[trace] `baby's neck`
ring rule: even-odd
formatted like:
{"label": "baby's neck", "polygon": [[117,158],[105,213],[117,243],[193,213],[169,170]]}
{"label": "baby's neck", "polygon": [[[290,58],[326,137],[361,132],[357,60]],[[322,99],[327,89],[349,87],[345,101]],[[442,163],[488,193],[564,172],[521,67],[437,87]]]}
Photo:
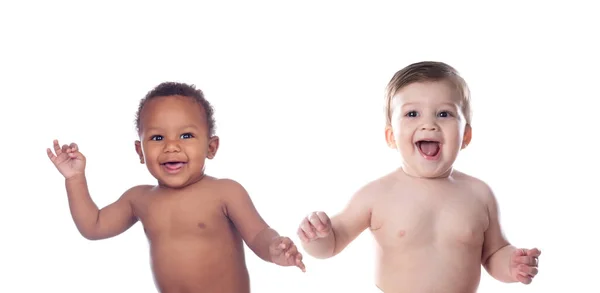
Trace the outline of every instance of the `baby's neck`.
{"label": "baby's neck", "polygon": [[413,171],[408,167],[404,165],[403,165],[397,170],[402,173],[409,177],[423,179],[433,179],[431,180],[440,179],[446,179],[451,178],[454,172],[454,168],[452,167],[446,171],[438,175],[434,176],[424,176],[420,175]]}
{"label": "baby's neck", "polygon": [[204,178],[211,177],[203,173],[201,175],[186,182],[184,184],[175,186],[166,184],[164,182],[158,181],[156,188],[167,189],[184,189],[193,186],[202,182]]}

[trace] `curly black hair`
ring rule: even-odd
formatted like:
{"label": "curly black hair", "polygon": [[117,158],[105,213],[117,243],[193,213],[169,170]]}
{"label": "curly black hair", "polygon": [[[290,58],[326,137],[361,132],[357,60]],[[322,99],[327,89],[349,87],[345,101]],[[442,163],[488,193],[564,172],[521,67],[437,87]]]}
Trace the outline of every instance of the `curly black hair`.
{"label": "curly black hair", "polygon": [[135,125],[136,123],[136,129],[139,134],[140,128],[140,115],[143,108],[148,101],[154,98],[159,97],[178,95],[191,98],[202,106],[206,115],[209,136],[213,136],[215,133],[215,127],[214,110],[210,103],[205,99],[204,94],[201,89],[196,89],[195,85],[189,85],[184,83],[170,82],[163,82],[147,93],[145,97],[140,101],[136,116]]}

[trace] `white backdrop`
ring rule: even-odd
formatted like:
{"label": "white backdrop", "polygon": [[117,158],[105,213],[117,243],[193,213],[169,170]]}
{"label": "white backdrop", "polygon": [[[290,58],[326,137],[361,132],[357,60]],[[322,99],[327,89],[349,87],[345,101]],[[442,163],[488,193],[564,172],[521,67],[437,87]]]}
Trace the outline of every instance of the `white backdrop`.
{"label": "white backdrop", "polygon": [[[99,206],[106,206],[130,186],[155,182],[134,154],[134,116],[139,99],[161,81],[178,81],[196,84],[214,105],[221,147],[215,160],[208,162],[209,174],[236,179],[246,186],[263,217],[282,234],[293,236],[302,217],[312,210],[339,211],[356,188],[398,166],[398,155],[385,147],[382,111],[383,89],[395,71],[410,63],[425,60],[445,61],[458,69],[470,84],[473,93],[474,139],[455,164],[458,169],[486,180],[496,191],[507,236],[517,246],[541,248],[540,273],[531,286],[497,283],[484,272],[480,292],[546,292],[550,290],[588,292],[598,287],[597,279],[597,201],[598,89],[599,49],[594,10],[574,3],[564,8],[547,2],[502,5],[413,3],[419,1],[400,1],[359,4],[352,2],[301,1],[296,4],[260,1],[193,4],[171,1],[162,4],[107,1],[96,4],[60,1],[22,1],[16,4],[0,3],[0,128],[3,135],[0,204],[0,292],[155,292],[149,266],[147,243],[140,223],[116,238],[91,243],[77,233],[69,213],[62,178],[45,155],[55,137],[63,143],[77,142],[88,159],[87,171],[92,197]],[[373,290],[371,235],[366,232],[339,256],[322,262],[306,256],[307,272],[266,264],[249,252],[247,257],[254,292],[368,292]]]}

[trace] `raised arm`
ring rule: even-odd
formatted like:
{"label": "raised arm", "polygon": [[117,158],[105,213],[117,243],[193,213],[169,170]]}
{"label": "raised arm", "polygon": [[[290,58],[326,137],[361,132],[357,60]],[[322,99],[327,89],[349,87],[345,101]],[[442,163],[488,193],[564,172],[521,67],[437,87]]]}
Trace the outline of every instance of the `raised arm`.
{"label": "raised arm", "polygon": [[370,226],[370,222],[372,205],[372,199],[371,194],[373,190],[374,184],[369,184],[358,191],[353,195],[342,211],[330,219],[327,216],[324,212],[320,212],[312,213],[301,222],[298,234],[302,241],[302,245],[307,253],[316,258],[325,259],[336,255],[341,252],[344,248]]}
{"label": "raised arm", "polygon": [[268,226],[255,207],[248,193],[242,185],[235,181],[228,179],[219,179],[219,184],[225,199],[226,214],[234,224],[245,242],[248,246],[257,256],[266,261],[275,263],[282,266],[297,266],[303,270],[302,255],[298,252],[296,247],[289,237],[283,237],[275,230]]}
{"label": "raised arm", "polygon": [[49,158],[58,170],[65,178],[65,182],[70,210],[75,224],[81,234],[86,238],[92,240],[104,239],[115,236],[123,232],[132,226],[137,220],[133,212],[131,205],[131,198],[136,196],[140,192],[143,187],[136,187],[129,190],[122,195],[120,199],[100,210],[98,208],[91,198],[89,193],[84,170],[86,160],[84,155],[79,151],[78,146],[74,143],[60,147],[56,139],[54,142],[54,154],[51,149],[47,149],[47,154]]}
{"label": "raised arm", "polygon": [[134,215],[131,203],[131,199],[141,192],[144,187],[140,186],[127,190],[118,200],[100,210],[90,197],[85,176],[80,175],[66,179],[66,186],[70,211],[75,224],[82,236],[90,240],[100,240],[116,236],[127,230],[137,222],[137,217]]}

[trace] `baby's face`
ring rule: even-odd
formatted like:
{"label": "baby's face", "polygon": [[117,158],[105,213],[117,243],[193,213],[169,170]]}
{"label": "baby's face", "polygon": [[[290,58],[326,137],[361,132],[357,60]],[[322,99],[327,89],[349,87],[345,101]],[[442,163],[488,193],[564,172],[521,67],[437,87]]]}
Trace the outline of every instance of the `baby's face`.
{"label": "baby's face", "polygon": [[149,171],[162,185],[175,188],[182,187],[198,181],[203,177],[205,158],[213,159],[218,146],[218,139],[214,137],[209,139],[205,113],[203,107],[188,97],[172,96],[155,98],[147,102],[141,113],[140,126],[140,141],[136,141],[136,149],[142,162],[146,164]]}
{"label": "baby's face", "polygon": [[402,88],[394,97],[391,105],[391,125],[386,128],[386,139],[390,147],[399,150],[403,161],[403,170],[410,175],[417,177],[435,178],[448,176],[452,170],[452,166],[459,152],[470,140],[470,128],[466,123],[460,106],[461,101],[458,91],[447,81],[414,83]]}

